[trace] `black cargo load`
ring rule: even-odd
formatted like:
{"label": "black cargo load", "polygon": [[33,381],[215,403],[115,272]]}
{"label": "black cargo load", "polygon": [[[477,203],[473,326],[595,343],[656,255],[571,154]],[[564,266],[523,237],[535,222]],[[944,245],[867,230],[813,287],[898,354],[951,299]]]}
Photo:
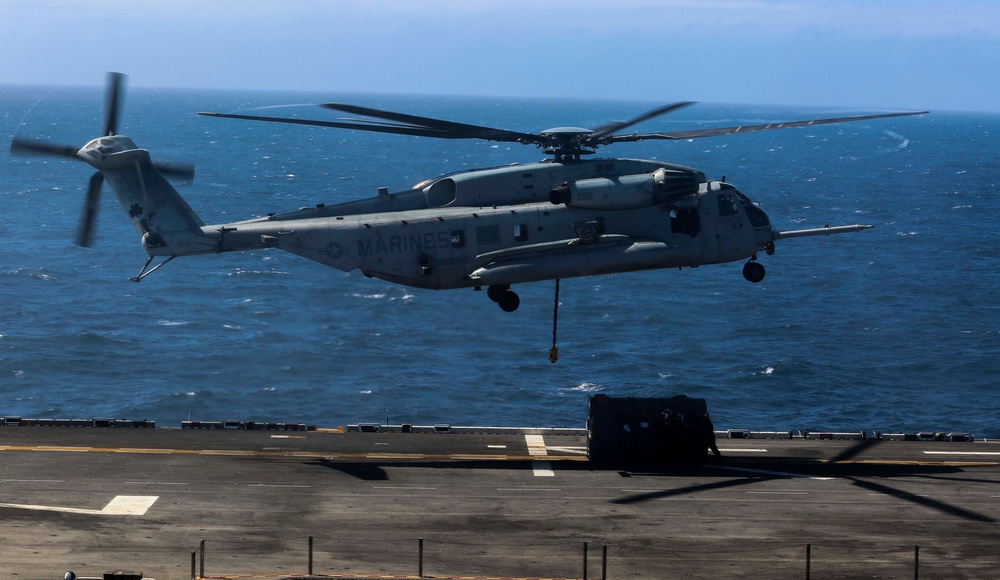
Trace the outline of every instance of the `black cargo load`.
{"label": "black cargo load", "polygon": [[700,463],[705,461],[708,444],[706,424],[708,413],[706,400],[679,395],[669,398],[612,397],[603,394],[590,396],[588,420],[588,458],[593,461],[607,462]]}

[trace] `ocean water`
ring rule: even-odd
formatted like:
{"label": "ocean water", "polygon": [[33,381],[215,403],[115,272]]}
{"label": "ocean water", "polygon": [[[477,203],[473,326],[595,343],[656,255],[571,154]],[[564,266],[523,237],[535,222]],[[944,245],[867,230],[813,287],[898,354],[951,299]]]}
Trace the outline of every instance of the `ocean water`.
{"label": "ocean water", "polygon": [[[1000,438],[1000,115],[933,111],[931,115],[676,142],[621,144],[599,150],[600,155],[667,160],[698,167],[711,178],[724,177],[763,205],[779,230],[861,222],[877,226],[862,233],[781,241],[774,256],[761,256],[768,277],[757,286],[742,280],[741,263],[563,280],[559,297],[559,363],[549,363],[554,283],[520,285],[521,309],[503,314],[482,292],[417,290],[334,270],[276,250],[177,259],[138,284],[130,282],[145,260],[139,239],[107,190],[92,249],[72,245],[90,168],[79,162],[0,156],[0,415],[148,419],[173,427],[183,420],[255,419],[335,426],[354,422],[583,427],[589,395],[705,397],[719,428],[968,432]],[[331,120],[335,115],[310,104],[341,101],[515,130],[536,131],[557,126],[595,126],[633,116],[661,103],[268,92],[201,92],[134,88],[128,92],[121,131],[159,160],[194,162],[196,182],[177,187],[206,223],[214,223],[371,196],[382,186],[398,192],[441,172],[542,159],[541,150],[514,144],[440,140],[197,117],[196,111],[279,113]],[[0,86],[0,135],[46,138],[81,146],[99,133],[103,97],[101,88],[49,88]],[[702,103],[637,127],[657,131],[859,114],[870,111]]]}

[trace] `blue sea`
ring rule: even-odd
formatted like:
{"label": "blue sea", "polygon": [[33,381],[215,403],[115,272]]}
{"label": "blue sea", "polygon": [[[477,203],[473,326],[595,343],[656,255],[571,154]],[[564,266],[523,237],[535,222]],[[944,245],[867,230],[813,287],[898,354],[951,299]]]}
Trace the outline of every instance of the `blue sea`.
{"label": "blue sea", "polygon": [[[598,155],[666,160],[702,169],[709,178],[725,178],[762,205],[778,230],[860,223],[876,227],[856,234],[778,241],[775,256],[760,256],[768,277],[757,286],[742,279],[741,263],[562,280],[560,297],[557,364],[550,363],[554,282],[520,285],[521,308],[505,314],[481,292],[417,290],[334,270],[275,249],[177,259],[138,284],[129,281],[146,259],[138,237],[109,190],[105,192],[93,248],[73,245],[90,168],[78,162],[0,155],[0,415],[49,418],[106,417],[155,420],[158,426],[178,426],[183,419],[303,422],[328,427],[358,422],[471,425],[584,427],[589,395],[705,397],[718,429],[970,432],[981,438],[1000,435],[1000,115],[934,111],[929,115],[674,142],[650,141],[602,148]],[[198,177],[178,190],[208,224],[373,196],[380,186],[399,192],[442,172],[543,159],[535,147],[479,141],[453,141],[198,117],[198,111],[293,115],[333,121],[337,115],[313,104],[328,101],[346,102],[469,123],[531,132],[559,126],[592,127],[631,117],[664,103],[319,93],[130,89],[120,130],[159,160],[195,162]],[[104,89],[0,86],[0,133],[83,145],[100,132]],[[860,109],[774,107],[702,103],[635,127],[653,132],[880,112]]]}

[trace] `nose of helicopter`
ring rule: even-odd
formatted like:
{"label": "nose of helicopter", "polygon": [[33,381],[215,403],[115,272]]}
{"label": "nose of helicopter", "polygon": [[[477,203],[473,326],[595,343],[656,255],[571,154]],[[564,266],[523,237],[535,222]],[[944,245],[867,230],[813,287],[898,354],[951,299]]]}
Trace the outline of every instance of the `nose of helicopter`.
{"label": "nose of helicopter", "polygon": [[750,223],[753,228],[755,244],[760,250],[773,248],[772,244],[776,237],[770,219],[759,203],[750,198],[731,185],[726,184],[721,186],[723,190],[731,188],[736,194]]}

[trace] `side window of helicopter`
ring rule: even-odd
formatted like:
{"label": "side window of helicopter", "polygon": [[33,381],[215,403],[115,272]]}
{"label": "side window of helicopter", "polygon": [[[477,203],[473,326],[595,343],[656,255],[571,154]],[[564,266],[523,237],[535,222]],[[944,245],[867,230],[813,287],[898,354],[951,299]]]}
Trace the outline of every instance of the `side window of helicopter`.
{"label": "side window of helicopter", "polygon": [[738,205],[734,196],[730,193],[722,193],[718,195],[719,208],[718,217],[728,217],[736,215],[739,213]]}
{"label": "side window of helicopter", "polygon": [[528,240],[528,229],[527,224],[517,224],[514,228],[514,237],[515,241],[520,242],[524,242]]}
{"label": "side window of helicopter", "polygon": [[454,230],[450,232],[450,241],[451,247],[455,249],[459,249],[465,247],[465,235],[463,230]]}
{"label": "side window of helicopter", "polygon": [[700,219],[696,208],[676,210],[678,209],[670,210],[671,229],[672,233],[685,234],[693,238],[697,236],[700,231]]}

